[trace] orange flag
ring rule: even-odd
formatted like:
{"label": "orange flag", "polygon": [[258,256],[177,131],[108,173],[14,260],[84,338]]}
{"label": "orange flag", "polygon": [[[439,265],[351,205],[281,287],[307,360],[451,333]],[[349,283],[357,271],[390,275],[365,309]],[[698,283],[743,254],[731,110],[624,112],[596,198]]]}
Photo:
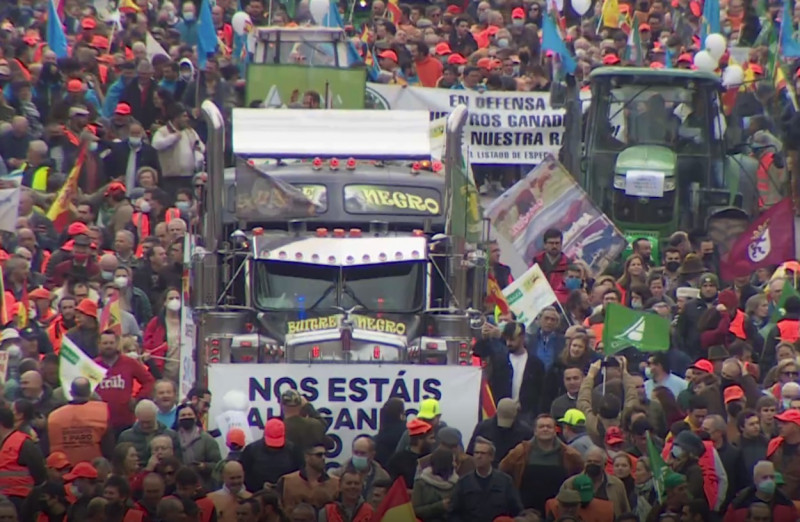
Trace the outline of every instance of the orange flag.
{"label": "orange flag", "polygon": [[490,387],[488,381],[484,378],[482,379],[481,392],[481,417],[483,421],[496,415],[496,404]]}
{"label": "orange flag", "polygon": [[398,0],[389,0],[386,4],[386,8],[385,15],[390,21],[396,25],[402,18],[402,12],[399,6]]}
{"label": "orange flag", "polygon": [[402,477],[398,477],[388,491],[372,519],[372,520],[386,522],[416,522],[416,518],[404,479]]}
{"label": "orange flag", "polygon": [[100,332],[108,330],[112,330],[117,336],[121,336],[122,332],[121,315],[119,297],[115,297],[107,302],[103,309],[100,319]]}
{"label": "orange flag", "polygon": [[75,163],[64,184],[59,191],[55,199],[47,213],[47,218],[53,222],[54,227],[57,232],[61,233],[70,221],[70,207],[71,201],[78,189],[78,180],[86,157],[87,149],[87,144],[84,144],[81,148]]}

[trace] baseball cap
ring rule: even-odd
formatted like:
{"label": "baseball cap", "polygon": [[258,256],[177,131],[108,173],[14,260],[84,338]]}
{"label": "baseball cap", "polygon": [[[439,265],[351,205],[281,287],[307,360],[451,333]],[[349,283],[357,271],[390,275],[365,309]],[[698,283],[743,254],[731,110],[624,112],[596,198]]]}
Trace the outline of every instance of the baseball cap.
{"label": "baseball cap", "polygon": [[110,44],[108,38],[101,35],[94,35],[91,41],[91,47],[104,50],[108,49]]}
{"label": "baseball cap", "polygon": [[756,63],[750,63],[748,66],[749,70],[750,70],[755,74],[759,74],[763,75],[764,71],[762,66],[760,64]]}
{"label": "baseball cap", "polygon": [[76,221],[69,225],[67,232],[70,237],[73,237],[82,234],[88,234],[89,230],[88,226],[82,222]]}
{"label": "baseball cap", "polygon": [[123,102],[119,102],[121,103],[118,103],[115,109],[114,114],[120,115],[124,115],[126,116],[131,114],[131,106],[127,103]]}
{"label": "baseball cap", "polygon": [[[81,106],[74,106],[69,109],[69,117],[80,116],[89,116],[90,114],[89,110],[85,107]],[[74,92],[73,90],[69,92]]]}
{"label": "baseball cap", "polygon": [[651,28],[649,24],[643,23],[645,24],[640,24],[639,29],[640,32],[649,31],[651,31]]}
{"label": "baseball cap", "polygon": [[512,19],[524,19],[525,17],[525,13],[523,9],[519,7],[518,7],[514,9],[513,8],[511,15]]}
{"label": "baseball cap", "polygon": [[457,53],[453,53],[448,56],[447,63],[450,65],[463,65],[467,63],[467,60],[461,55]]}
{"label": "baseball cap", "polygon": [[575,490],[566,488],[558,492],[556,499],[558,503],[569,506],[576,505],[581,503],[581,499],[580,494]]}
{"label": "baseball cap", "polygon": [[302,402],[302,398],[300,394],[297,390],[289,388],[283,391],[281,395],[280,400],[281,405],[286,406],[294,407],[301,406]]}
{"label": "baseball cap", "polygon": [[605,443],[609,445],[613,445],[623,443],[624,441],[623,435],[621,429],[618,427],[613,426],[608,428],[605,435]]}
{"label": "baseball cap", "polygon": [[709,360],[705,359],[699,359],[693,364],[689,368],[695,369],[707,373],[713,373],[714,369],[713,365]]}
{"label": "baseball cap", "polygon": [[76,307],[76,311],[83,313],[83,314],[97,319],[97,303],[88,298],[83,298],[80,302]]}
{"label": "baseball cap", "polygon": [[664,480],[664,486],[666,490],[670,490],[682,485],[686,484],[686,479],[685,475],[679,473],[673,472],[668,472]]}
{"label": "baseball cap", "polygon": [[63,478],[66,483],[80,478],[89,479],[98,479],[98,473],[95,467],[90,462],[78,462],[70,473],[65,474]]}
{"label": "baseball cap", "polygon": [[715,274],[711,273],[706,273],[701,276],[699,283],[702,287],[703,284],[712,284],[718,287],[719,285],[719,279]]}
{"label": "baseball cap", "polygon": [[45,299],[50,300],[51,296],[50,292],[46,289],[41,287],[35,289],[29,293],[29,299]]}
{"label": "baseball cap", "polygon": [[246,439],[244,431],[239,428],[231,428],[226,435],[226,445],[230,447],[233,443],[241,448],[244,448],[246,444]]}
{"label": "baseball cap", "polygon": [[113,192],[121,192],[126,193],[126,188],[124,184],[120,182],[113,182],[109,184],[105,192],[106,197]]}
{"label": "baseball cap", "polygon": [[265,443],[267,447],[276,448],[282,448],[285,444],[285,426],[283,420],[276,418],[272,418],[265,424],[264,437]]}
{"label": "baseball cap", "polygon": [[392,50],[385,50],[380,53],[379,53],[378,57],[381,58],[389,59],[395,62],[396,63],[398,63],[398,57],[396,52]]}
{"label": "baseball cap", "polygon": [[86,17],[82,19],[81,24],[82,29],[95,29],[96,27],[96,20],[92,17]]}
{"label": "baseball cap", "polygon": [[615,65],[621,63],[621,61],[619,57],[613,54],[608,54],[604,56],[602,61],[603,65]]}
{"label": "baseball cap", "polygon": [[462,437],[461,432],[457,429],[453,427],[447,426],[448,427],[441,428],[437,434],[437,438],[441,444],[446,446],[453,447],[458,446],[462,444]]}
{"label": "baseball cap", "polygon": [[684,53],[680,55],[679,56],[677,62],[678,63],[683,63],[681,62],[689,63],[693,63],[693,58],[692,54],[688,53]]}
{"label": "baseball cap", "polygon": [[55,451],[48,456],[46,460],[46,466],[52,469],[60,470],[71,465],[67,456],[64,452],[59,451]]}
{"label": "baseball cap", "polygon": [[572,408],[567,410],[562,418],[558,419],[558,422],[572,426],[584,425],[586,422],[586,416],[580,409]]}
{"label": "baseball cap", "polygon": [[789,409],[782,413],[775,416],[775,419],[781,422],[785,422],[797,424],[800,427],[800,411],[795,409]]}
{"label": "baseball cap", "polygon": [[428,421],[433,419],[437,416],[441,414],[440,406],[438,400],[432,398],[428,398],[423,400],[420,405],[419,411],[417,415],[417,418]]}
{"label": "baseball cap", "polygon": [[82,92],[84,86],[83,82],[79,79],[70,79],[67,84],[67,91],[71,93],[75,93]]}
{"label": "baseball cap", "polygon": [[19,333],[16,329],[12,328],[5,328],[0,335],[0,342],[4,342],[10,340],[15,340],[20,339]]}
{"label": "baseball cap", "polygon": [[519,406],[517,402],[510,398],[503,398],[498,403],[496,411],[496,422],[499,428],[510,428],[513,424],[519,409]]}
{"label": "baseball cap", "polygon": [[430,424],[418,418],[415,418],[407,423],[407,428],[410,436],[422,435],[431,431],[432,427]]}
{"label": "baseball cap", "polygon": [[727,387],[724,391],[724,403],[726,404],[733,401],[741,399],[745,397],[743,390],[739,385],[735,385]]}
{"label": "baseball cap", "polygon": [[573,479],[572,488],[578,493],[581,503],[589,503],[594,497],[594,486],[590,477],[585,474],[579,474]]}
{"label": "baseball cap", "polygon": [[448,55],[452,54],[452,50],[447,42],[441,42],[435,46],[434,50],[434,54],[439,56]]}

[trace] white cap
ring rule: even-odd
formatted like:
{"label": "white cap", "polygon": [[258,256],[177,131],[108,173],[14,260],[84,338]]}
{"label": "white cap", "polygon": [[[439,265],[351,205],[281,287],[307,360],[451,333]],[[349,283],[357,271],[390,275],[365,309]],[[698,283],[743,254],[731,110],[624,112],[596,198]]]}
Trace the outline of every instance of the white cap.
{"label": "white cap", "polygon": [[680,287],[676,289],[676,297],[682,298],[697,299],[700,297],[700,293],[699,289],[690,287]]}
{"label": "white cap", "polygon": [[13,340],[20,339],[19,333],[16,329],[12,328],[5,328],[0,335],[0,342],[4,342],[9,340]]}

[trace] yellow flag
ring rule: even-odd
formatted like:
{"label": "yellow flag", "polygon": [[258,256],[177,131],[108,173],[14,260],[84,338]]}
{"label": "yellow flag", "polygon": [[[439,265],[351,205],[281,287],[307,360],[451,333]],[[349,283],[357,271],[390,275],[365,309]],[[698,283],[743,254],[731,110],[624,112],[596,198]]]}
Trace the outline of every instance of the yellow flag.
{"label": "yellow flag", "polygon": [[602,26],[617,28],[619,27],[620,13],[618,0],[605,0],[602,10]]}

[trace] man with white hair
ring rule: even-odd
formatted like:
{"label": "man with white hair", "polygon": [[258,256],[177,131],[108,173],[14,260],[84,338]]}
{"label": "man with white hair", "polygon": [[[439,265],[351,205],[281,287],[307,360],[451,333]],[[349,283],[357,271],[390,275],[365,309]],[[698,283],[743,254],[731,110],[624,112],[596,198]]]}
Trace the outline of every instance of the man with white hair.
{"label": "man with white hair", "polygon": [[741,491],[729,506],[724,520],[747,520],[749,507],[756,503],[765,503],[773,508],[773,521],[798,520],[798,512],[792,500],[777,487],[775,475],[776,471],[773,462],[762,460],[755,465],[753,472],[753,485]]}
{"label": "man with white hair", "polygon": [[133,444],[139,456],[140,462],[149,462],[151,455],[151,450],[150,443],[156,436],[163,435],[167,436],[172,440],[174,453],[176,457],[180,458],[180,445],[177,434],[162,423],[158,422],[157,417],[158,407],[152,400],[144,399],[137,404],[134,412],[136,421],[131,428],[122,432],[119,437],[118,442],[129,442]]}
{"label": "man with white hair", "polygon": [[52,164],[48,156],[49,149],[47,143],[41,140],[34,140],[29,143],[25,161],[21,164],[16,172],[22,175],[21,185],[40,192],[48,192],[49,180]]}

